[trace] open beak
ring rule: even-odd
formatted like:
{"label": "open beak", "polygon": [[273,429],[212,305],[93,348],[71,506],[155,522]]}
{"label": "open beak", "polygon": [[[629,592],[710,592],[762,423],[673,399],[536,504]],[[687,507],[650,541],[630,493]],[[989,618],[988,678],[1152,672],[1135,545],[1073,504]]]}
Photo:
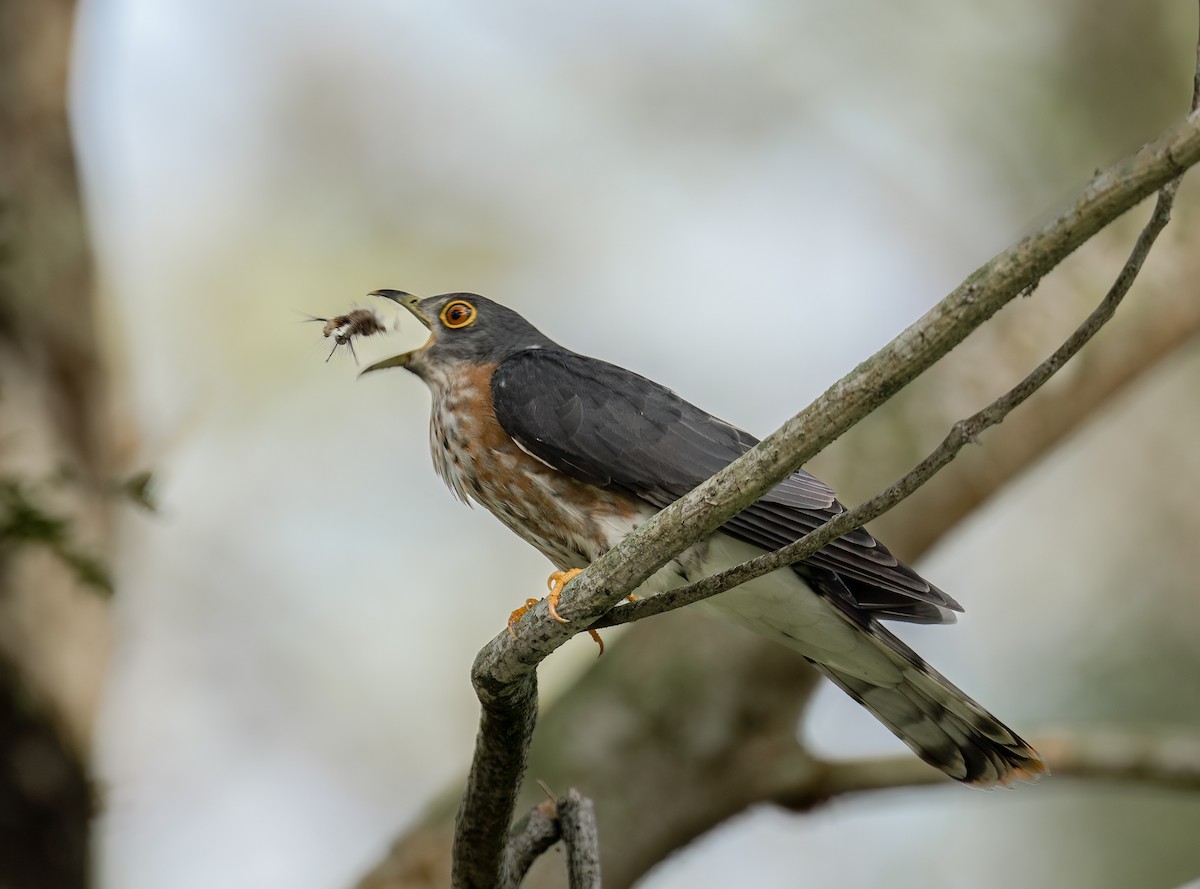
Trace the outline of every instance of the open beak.
{"label": "open beak", "polygon": [[[432,331],[434,322],[419,309],[420,298],[402,291],[387,289],[372,291],[369,295],[388,299],[402,306],[412,313],[424,326]],[[404,367],[408,365],[413,355],[428,347],[433,340],[432,334],[429,339],[418,349],[409,351],[374,363],[360,372],[359,376],[378,370],[396,367]]]}

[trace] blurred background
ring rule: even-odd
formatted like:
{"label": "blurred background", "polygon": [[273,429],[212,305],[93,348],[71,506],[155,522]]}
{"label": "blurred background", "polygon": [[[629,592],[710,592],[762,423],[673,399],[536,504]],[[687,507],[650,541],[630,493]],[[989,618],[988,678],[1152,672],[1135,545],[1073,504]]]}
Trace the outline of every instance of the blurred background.
{"label": "blurred background", "polygon": [[[458,780],[468,760],[478,717],[467,668],[510,611],[545,583],[546,562],[482,511],[463,508],[434,476],[427,450],[428,392],[400,370],[356,380],[358,365],[305,320],[368,304],[368,290],[478,291],[519,310],[555,340],[657,379],[725,419],[764,436],[922,313],[978,265],[1045,219],[1093,173],[1151,138],[1186,110],[1195,50],[1195,8],[1166,0],[979,3],[728,0],[584,3],[217,0],[85,0],[77,8],[69,86],[70,116],[96,270],[95,314],[112,442],[99,478],[152,470],[156,512],[122,504],[88,544],[107,561],[116,595],[104,606],[85,590],[66,594],[72,608],[110,610],[112,646],[76,647],[62,673],[81,747],[93,751],[100,807],[92,864],[99,887],[325,888],[351,885],[428,802]],[[901,633],[950,677],[1029,737],[1044,728],[1112,725],[1176,731],[1200,728],[1200,609],[1194,565],[1200,482],[1200,348],[1182,346],[939,544],[919,567],[968,608],[958,626]],[[1013,793],[904,790],[841,801],[807,816],[753,810],[676,855],[644,878],[643,887],[1175,886],[1200,874],[1200,798],[1160,790],[1053,782]],[[1052,347],[1105,291],[1145,209],[970,341],[992,358],[951,365],[979,398],[925,405],[926,419],[895,439],[834,445],[862,451],[860,462],[821,458],[846,499],[866,497]],[[1200,187],[1190,182],[1127,310],[1187,287],[1196,300]],[[807,741],[828,756],[899,752],[903,746],[842,695],[823,688],[804,728]],[[545,697],[560,693],[595,657],[584,637],[542,666]],[[423,333],[404,319],[393,333],[360,343],[361,363],[419,345]]]}

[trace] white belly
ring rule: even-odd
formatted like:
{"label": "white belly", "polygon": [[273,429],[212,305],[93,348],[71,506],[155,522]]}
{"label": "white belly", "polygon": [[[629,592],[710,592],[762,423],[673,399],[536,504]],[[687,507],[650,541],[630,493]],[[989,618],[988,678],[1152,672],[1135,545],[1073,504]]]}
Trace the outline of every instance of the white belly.
{"label": "white belly", "polygon": [[[854,626],[821,596],[817,594],[789,567],[760,577],[699,603],[699,607],[783,644],[816,661],[870,682],[890,684],[899,680],[900,672],[893,658],[880,648],[870,636]],[[640,596],[649,597],[747,561],[763,553],[762,549],[718,532],[661,569],[634,592]]]}

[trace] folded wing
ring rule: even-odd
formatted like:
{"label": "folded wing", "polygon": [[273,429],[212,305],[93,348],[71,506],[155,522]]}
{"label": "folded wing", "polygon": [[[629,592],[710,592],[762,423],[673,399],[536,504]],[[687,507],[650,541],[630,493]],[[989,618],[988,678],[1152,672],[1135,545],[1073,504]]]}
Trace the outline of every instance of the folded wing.
{"label": "folded wing", "polygon": [[[659,384],[618,366],[563,350],[539,348],[520,352],[502,362],[492,378],[492,395],[498,422],[522,448],[560,471],[601,487],[615,486],[662,509],[756,445],[758,439],[696,407]],[[814,566],[836,572],[852,599],[851,604],[879,618],[925,623],[952,622],[959,605],[896,558],[863,528],[841,537],[806,561]],[[844,509],[829,486],[800,469],[724,525],[723,532],[769,551],[798,539]],[[795,568],[805,572],[805,562]]]}

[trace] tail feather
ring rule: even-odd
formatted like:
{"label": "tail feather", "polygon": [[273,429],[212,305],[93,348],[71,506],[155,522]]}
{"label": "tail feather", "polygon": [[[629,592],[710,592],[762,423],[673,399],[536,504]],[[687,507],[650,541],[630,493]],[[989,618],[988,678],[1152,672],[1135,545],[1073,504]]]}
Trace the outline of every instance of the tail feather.
{"label": "tail feather", "polygon": [[900,676],[896,683],[877,684],[813,660],[814,665],[835,684],[860,703],[912,749],[920,758],[953,778],[970,785],[984,787],[1034,781],[1050,771],[1042,757],[1019,736],[945,678],[892,634],[873,621],[869,632],[898,667]]}
{"label": "tail feather", "polygon": [[[881,612],[862,605],[839,575],[804,562],[791,570],[783,569],[748,582],[704,602],[702,606],[799,652],[849,695],[861,703],[924,760],[959,781],[980,787],[1034,780],[1049,772],[1044,761],[1024,740],[942,676],[880,623]],[[760,554],[761,549],[723,534],[716,534],[689,559],[678,560],[680,576],[692,581]],[[888,605],[888,601],[871,599],[870,604]]]}

